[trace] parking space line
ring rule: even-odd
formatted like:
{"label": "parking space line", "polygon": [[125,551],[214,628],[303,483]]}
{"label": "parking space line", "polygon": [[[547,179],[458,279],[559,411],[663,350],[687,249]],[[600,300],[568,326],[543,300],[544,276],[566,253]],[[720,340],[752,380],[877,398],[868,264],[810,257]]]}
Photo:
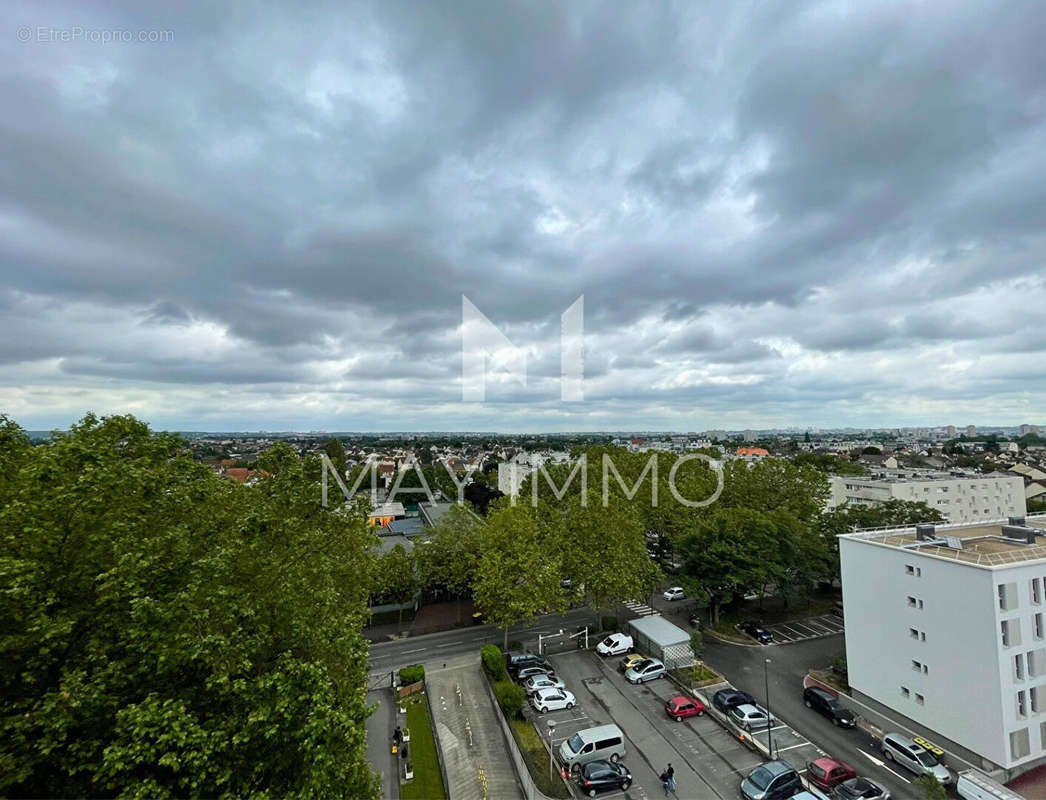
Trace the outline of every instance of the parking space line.
{"label": "parking space line", "polygon": [[834,633],[834,631],[821,622],[814,620],[809,620],[805,623],[807,627],[820,633]]}
{"label": "parking space line", "polygon": [[782,752],[807,746],[812,743],[803,741],[805,742],[793,745],[786,747],[781,748],[779,747],[775,747],[775,753],[779,754]]}

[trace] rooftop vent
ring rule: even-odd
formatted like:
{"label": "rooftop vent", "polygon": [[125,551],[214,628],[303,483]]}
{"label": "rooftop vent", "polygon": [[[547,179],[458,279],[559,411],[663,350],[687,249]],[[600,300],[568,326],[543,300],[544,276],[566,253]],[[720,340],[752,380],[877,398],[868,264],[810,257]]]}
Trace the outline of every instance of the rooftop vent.
{"label": "rooftop vent", "polygon": [[1004,536],[1011,539],[1020,540],[1030,544],[1034,544],[1036,540],[1036,529],[1013,525],[1003,525],[1000,530]]}
{"label": "rooftop vent", "polygon": [[1009,516],[1008,521],[1009,525],[1014,526],[1024,527],[1026,524],[1026,518],[1023,516]]}
{"label": "rooftop vent", "polygon": [[936,539],[935,529],[935,525],[931,524],[918,524],[916,527],[916,532],[917,540],[922,541],[932,541]]}

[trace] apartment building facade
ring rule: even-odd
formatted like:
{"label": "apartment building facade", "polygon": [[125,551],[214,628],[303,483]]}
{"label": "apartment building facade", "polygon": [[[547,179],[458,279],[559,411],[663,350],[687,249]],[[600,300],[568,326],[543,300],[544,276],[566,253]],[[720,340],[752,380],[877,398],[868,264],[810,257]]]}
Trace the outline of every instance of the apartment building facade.
{"label": "apartment building facade", "polygon": [[1046,762],[1046,514],[1026,518],[971,525],[933,525],[846,534],[839,539],[846,626],[848,677],[855,700],[891,717],[989,772],[1002,769],[1008,778]]}
{"label": "apartment building facade", "polygon": [[1024,515],[1026,511],[1025,493],[1022,479],[1017,476],[994,474],[985,476],[962,477],[944,476],[935,477],[897,476],[886,475],[878,477],[830,476],[829,509],[843,504],[876,506],[884,504],[890,500],[921,501],[943,514],[949,523],[971,523]]}

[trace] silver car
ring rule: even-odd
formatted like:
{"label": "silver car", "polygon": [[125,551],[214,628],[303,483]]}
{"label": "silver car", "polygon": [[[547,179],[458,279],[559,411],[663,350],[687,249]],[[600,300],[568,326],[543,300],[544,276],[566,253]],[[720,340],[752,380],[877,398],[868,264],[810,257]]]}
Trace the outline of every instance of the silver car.
{"label": "silver car", "polygon": [[728,714],[733,721],[740,727],[749,730],[763,729],[771,725],[776,721],[773,715],[761,706],[753,704],[740,704],[729,709]]}
{"label": "silver car", "polygon": [[633,684],[637,684],[665,677],[667,673],[664,663],[657,659],[648,658],[641,661],[629,669],[625,673],[625,678]]}
{"label": "silver car", "polygon": [[894,761],[917,775],[933,775],[943,785],[948,785],[952,783],[952,776],[949,770],[939,761],[935,755],[909,738],[899,733],[892,732],[884,735],[882,742],[882,751],[887,761]]}
{"label": "silver car", "polygon": [[565,683],[553,674],[547,675],[535,675],[527,679],[522,683],[527,695],[532,695],[542,689],[565,689]]}

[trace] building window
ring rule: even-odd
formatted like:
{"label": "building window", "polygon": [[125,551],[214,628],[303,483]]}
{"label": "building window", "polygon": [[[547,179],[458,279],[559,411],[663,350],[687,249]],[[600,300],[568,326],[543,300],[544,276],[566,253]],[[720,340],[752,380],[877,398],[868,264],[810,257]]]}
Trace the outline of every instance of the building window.
{"label": "building window", "polygon": [[1031,602],[1037,605],[1041,604],[1042,594],[1042,586],[1040,578],[1035,578],[1031,580]]}
{"label": "building window", "polygon": [[1023,654],[1018,654],[1013,657],[1014,667],[1014,680],[1024,680],[1024,658]]}
{"label": "building window", "polygon": [[916,693],[915,695],[915,699],[916,703],[920,705],[924,705],[925,704],[924,700],[924,696],[922,694]]}
{"label": "building window", "polygon": [[1040,710],[1038,692],[1038,687],[1032,687],[1029,691],[1030,708],[1032,713],[1038,713]]}
{"label": "building window", "polygon": [[1016,693],[1016,711],[1018,719],[1022,719],[1026,718],[1026,694],[1024,690],[1021,690]]}
{"label": "building window", "polygon": [[922,664],[916,660],[911,660],[912,669],[917,672],[922,672]]}
{"label": "building window", "polygon": [[1016,583],[1009,583],[1005,584],[999,584],[997,588],[999,601],[999,609],[1005,611],[1012,610],[1017,607],[1016,587]]}
{"label": "building window", "polygon": [[906,698],[906,699],[910,698],[910,691],[907,687],[901,686],[901,691],[902,697]]}
{"label": "building window", "polygon": [[906,565],[906,574],[918,577],[921,576],[921,568],[913,565]]}
{"label": "building window", "polygon": [[1011,620],[1005,620],[1000,623],[1002,644],[1005,648],[1014,645],[1019,645],[1021,641],[1020,636],[1019,619],[1013,619]]}
{"label": "building window", "polygon": [[1044,634],[1043,619],[1043,613],[1038,613],[1034,615],[1034,635],[1036,639],[1043,639]]}
{"label": "building window", "polygon": [[1009,736],[1010,743],[1011,757],[1014,761],[1025,757],[1030,753],[1028,729],[1024,728],[1017,731],[1011,732]]}
{"label": "building window", "polygon": [[920,639],[920,633],[917,629],[909,628],[910,638],[916,639]]}
{"label": "building window", "polygon": [[1046,750],[1046,721],[1040,723],[1040,744],[1042,749]]}

